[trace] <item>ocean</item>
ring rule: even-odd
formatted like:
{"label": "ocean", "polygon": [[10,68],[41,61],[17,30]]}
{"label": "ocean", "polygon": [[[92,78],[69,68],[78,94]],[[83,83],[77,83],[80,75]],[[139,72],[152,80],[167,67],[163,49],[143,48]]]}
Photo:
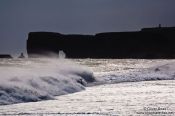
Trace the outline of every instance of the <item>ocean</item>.
{"label": "ocean", "polygon": [[0,115],[66,115],[76,115],[94,115],[92,116],[101,115],[109,116],[114,115],[135,115],[153,115],[157,116],[162,115],[175,115],[175,64],[175,60],[166,60],[158,59],[154,60],[138,59],[61,59],[51,59],[41,58],[31,59],[25,58],[27,59],[0,59]]}

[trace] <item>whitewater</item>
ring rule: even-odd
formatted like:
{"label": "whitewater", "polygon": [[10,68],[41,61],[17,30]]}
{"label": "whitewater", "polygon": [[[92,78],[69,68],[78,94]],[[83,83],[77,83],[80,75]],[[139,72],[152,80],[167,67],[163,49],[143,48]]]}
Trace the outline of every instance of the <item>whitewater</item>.
{"label": "whitewater", "polygon": [[0,67],[0,105],[4,105],[16,103],[38,101],[52,99],[54,99],[54,96],[62,95],[64,94],[71,93],[83,90],[85,86],[86,86],[88,82],[92,82],[96,79],[93,77],[93,73],[86,68],[82,66],[79,66],[70,62],[65,59],[49,59],[44,58],[40,59],[7,59],[1,60]]}
{"label": "whitewater", "polygon": [[175,109],[175,60],[164,60],[156,59],[158,60],[130,59],[55,59],[49,59],[43,58],[31,59],[25,58],[27,59],[1,59],[0,64],[0,115],[77,115],[152,115],[157,115],[155,116],[164,115],[175,115],[174,111]]}

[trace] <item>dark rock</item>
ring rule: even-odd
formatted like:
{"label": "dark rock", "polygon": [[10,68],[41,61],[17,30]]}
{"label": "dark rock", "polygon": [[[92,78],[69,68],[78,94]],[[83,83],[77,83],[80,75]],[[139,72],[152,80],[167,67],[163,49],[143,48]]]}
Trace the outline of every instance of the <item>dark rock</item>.
{"label": "dark rock", "polygon": [[0,58],[12,58],[12,56],[8,54],[0,54]]}
{"label": "dark rock", "polygon": [[158,68],[155,69],[156,72],[161,70]]}
{"label": "dark rock", "polygon": [[24,54],[22,52],[18,58],[25,58]]}
{"label": "dark rock", "polygon": [[59,51],[63,51],[65,53],[67,58],[138,58],[153,59],[158,58],[162,59],[163,58],[175,58],[175,27],[158,27],[154,28],[145,28],[140,31],[132,32],[117,32],[99,33],[95,35],[64,35],[59,33],[45,32],[33,32],[29,33],[29,36],[27,42],[27,52],[29,57],[48,56],[50,57],[52,53],[57,54],[59,54]]}

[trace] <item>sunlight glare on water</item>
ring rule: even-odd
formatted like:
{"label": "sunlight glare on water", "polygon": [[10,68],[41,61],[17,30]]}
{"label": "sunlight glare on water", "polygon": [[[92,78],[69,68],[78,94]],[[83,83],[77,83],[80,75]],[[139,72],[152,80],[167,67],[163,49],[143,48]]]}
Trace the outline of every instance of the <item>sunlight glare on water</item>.
{"label": "sunlight glare on water", "polygon": [[13,114],[24,115],[45,115],[43,114],[52,115],[95,115],[134,115],[138,116],[143,115],[151,115],[151,113],[159,116],[158,113],[163,114],[167,113],[171,116],[175,115],[174,111],[175,107],[175,80],[174,82],[175,76],[175,60],[141,60],[127,59],[123,60],[117,59],[72,59],[71,61],[81,65],[86,66],[91,70],[92,70],[97,80],[103,81],[104,84],[96,86],[91,87],[87,87],[86,90],[79,92],[55,97],[55,100],[51,100],[36,102],[24,103],[2,106],[0,106],[0,115],[7,114],[15,115]]}

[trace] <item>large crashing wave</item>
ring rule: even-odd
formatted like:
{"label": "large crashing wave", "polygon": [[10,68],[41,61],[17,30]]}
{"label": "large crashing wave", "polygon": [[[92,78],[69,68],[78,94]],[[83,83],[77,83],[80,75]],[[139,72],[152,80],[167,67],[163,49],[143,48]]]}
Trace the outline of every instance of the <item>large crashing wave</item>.
{"label": "large crashing wave", "polygon": [[68,94],[66,93],[71,93],[83,90],[85,86],[89,83],[94,81],[95,79],[92,72],[86,68],[72,63],[72,62],[68,61],[65,59],[45,59],[41,58],[43,59],[23,59],[9,60],[5,59],[0,61],[0,105],[11,104],[16,103],[27,102],[38,101],[43,100],[54,99],[54,96],[59,95]]}

